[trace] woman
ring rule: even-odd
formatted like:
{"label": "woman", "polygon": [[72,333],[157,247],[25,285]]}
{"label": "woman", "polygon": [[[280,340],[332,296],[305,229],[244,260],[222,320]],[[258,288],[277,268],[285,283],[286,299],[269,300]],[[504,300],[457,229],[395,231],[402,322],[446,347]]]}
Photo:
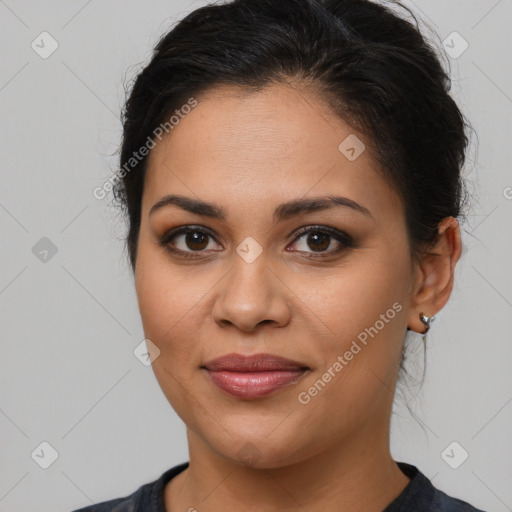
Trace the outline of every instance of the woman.
{"label": "woman", "polygon": [[187,427],[190,461],[175,467],[128,496],[84,508],[80,511],[162,511],[285,510],[372,512],[427,511],[478,511],[466,502],[441,492],[413,465],[392,460],[389,445],[390,415],[396,383],[402,369],[404,342],[408,330],[425,335],[435,314],[445,306],[453,288],[454,270],[462,250],[459,223],[466,192],[461,174],[468,142],[467,123],[449,93],[450,82],[435,53],[415,26],[384,6],[365,0],[237,0],[195,10],[159,41],[151,61],[137,77],[125,106],[121,164],[114,191],[129,220],[127,244],[150,361],[164,394]]}

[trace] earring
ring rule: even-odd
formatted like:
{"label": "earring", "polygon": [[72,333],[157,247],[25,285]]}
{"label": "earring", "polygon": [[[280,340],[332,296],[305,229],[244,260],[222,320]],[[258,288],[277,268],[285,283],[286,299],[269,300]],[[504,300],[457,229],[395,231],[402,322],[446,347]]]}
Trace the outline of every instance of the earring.
{"label": "earring", "polygon": [[421,312],[419,316],[421,321],[424,324],[426,329],[424,333],[421,334],[425,335],[429,331],[431,322],[434,320],[434,316],[429,316]]}

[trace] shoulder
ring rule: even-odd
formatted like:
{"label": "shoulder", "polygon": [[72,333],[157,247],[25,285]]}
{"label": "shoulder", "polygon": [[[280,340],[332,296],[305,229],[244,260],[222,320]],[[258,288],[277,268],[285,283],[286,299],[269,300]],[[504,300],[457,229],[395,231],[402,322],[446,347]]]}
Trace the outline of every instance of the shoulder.
{"label": "shoulder", "polygon": [[384,512],[408,512],[413,509],[416,512],[487,512],[473,506],[467,502],[449,495],[433,486],[432,482],[415,466],[398,461],[398,465],[404,474],[410,478],[410,482],[403,491]]}
{"label": "shoulder", "polygon": [[165,512],[163,501],[163,494],[165,485],[175,476],[182,471],[187,468],[189,463],[186,462],[166,470],[160,477],[155,480],[144,484],[131,494],[125,496],[101,502],[71,511],[74,512]]}
{"label": "shoulder", "polygon": [[473,506],[465,501],[448,495],[439,489],[435,489],[434,501],[431,509],[437,512],[486,512]]}

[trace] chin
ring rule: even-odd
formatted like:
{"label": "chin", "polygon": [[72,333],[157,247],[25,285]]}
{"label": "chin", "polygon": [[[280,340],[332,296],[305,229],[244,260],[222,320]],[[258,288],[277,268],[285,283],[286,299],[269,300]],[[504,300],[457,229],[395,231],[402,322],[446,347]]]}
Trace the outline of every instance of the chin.
{"label": "chin", "polygon": [[[223,439],[205,439],[211,449],[222,456],[247,468],[262,469],[269,469],[283,467],[301,462],[314,455],[311,443],[298,445],[296,436],[292,433],[283,431],[280,435],[272,434],[268,437],[264,436],[259,437],[244,435],[243,431],[231,436],[225,432]],[[295,442],[290,442],[291,438]]]}

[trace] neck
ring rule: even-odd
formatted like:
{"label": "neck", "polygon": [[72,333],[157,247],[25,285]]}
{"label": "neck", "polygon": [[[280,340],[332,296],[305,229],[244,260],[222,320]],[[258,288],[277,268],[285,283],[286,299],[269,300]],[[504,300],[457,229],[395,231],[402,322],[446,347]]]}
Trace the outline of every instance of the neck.
{"label": "neck", "polygon": [[285,509],[291,512],[307,510],[311,512],[330,510],[357,512],[382,511],[401,493],[410,480],[402,473],[389,452],[388,431],[378,435],[360,430],[349,440],[345,439],[338,445],[299,462],[281,467],[267,468],[249,467],[222,456],[210,448],[199,436],[187,429],[190,457],[189,467],[170,481],[166,487],[164,497],[167,511],[196,510],[202,512],[225,510],[251,510],[263,512]]}

